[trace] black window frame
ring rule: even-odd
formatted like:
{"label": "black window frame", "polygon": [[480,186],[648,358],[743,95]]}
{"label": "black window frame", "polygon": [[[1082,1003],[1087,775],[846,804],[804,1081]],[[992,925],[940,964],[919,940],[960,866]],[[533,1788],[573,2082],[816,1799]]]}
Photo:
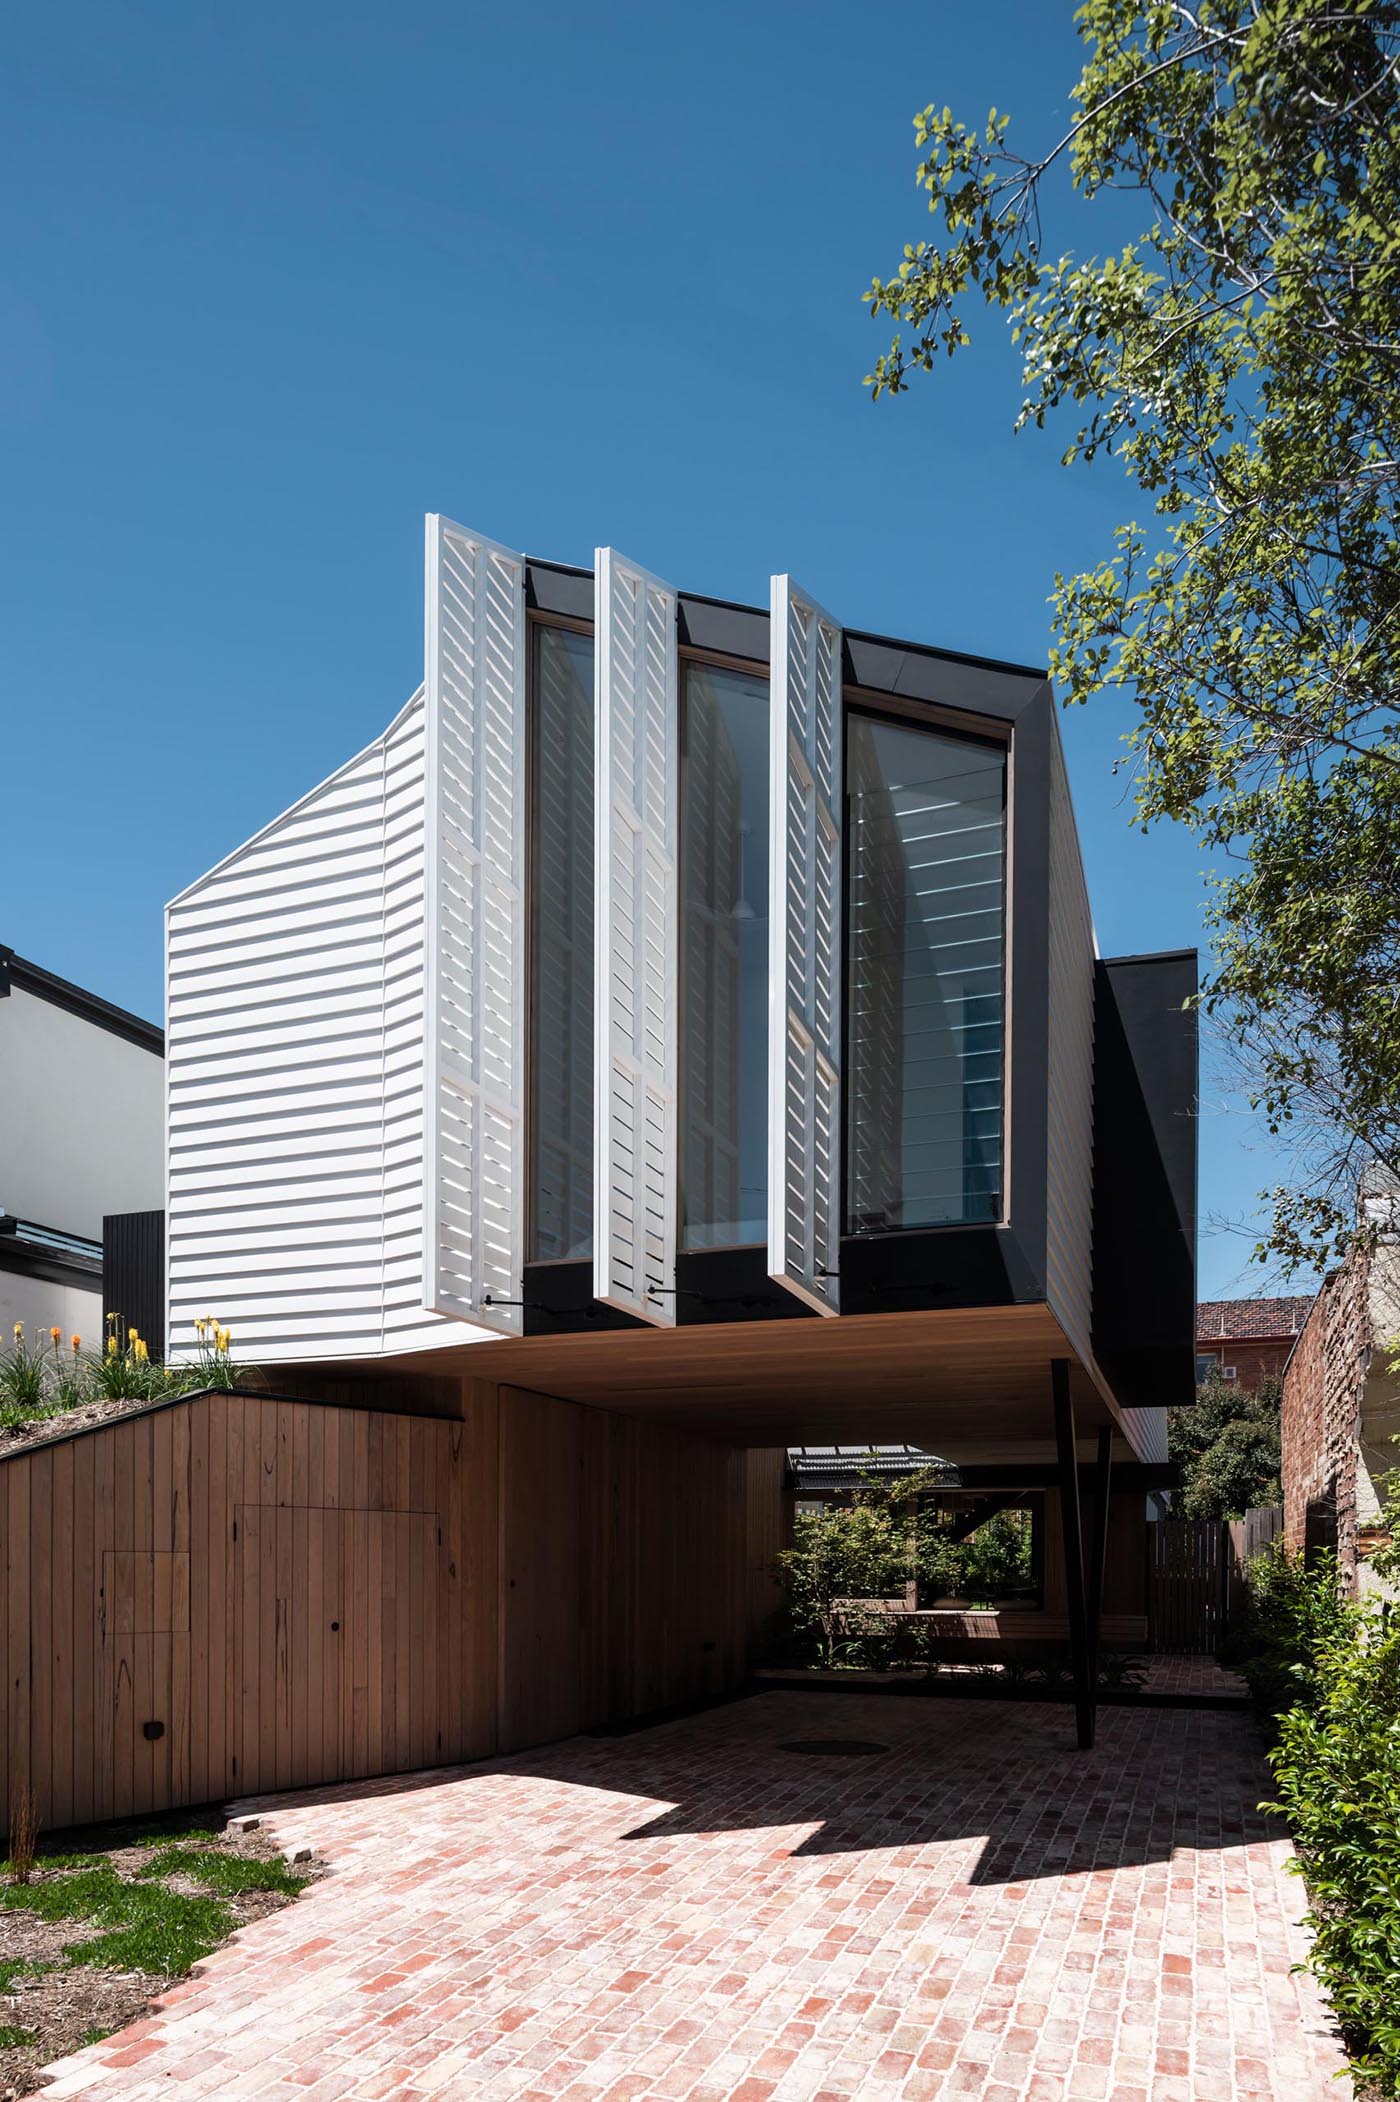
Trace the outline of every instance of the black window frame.
{"label": "black window frame", "polygon": [[[1008,1172],[1011,1131],[1011,1043],[1010,1030],[1013,891],[1012,878],[1012,740],[992,726],[972,728],[948,712],[864,691],[850,692],[843,688],[841,714],[842,789],[841,832],[841,1057],[839,1197],[842,1243],[891,1244],[913,1234],[947,1234],[993,1230],[1008,1225]],[[851,946],[848,906],[850,891],[850,828],[848,823],[847,728],[852,715],[897,724],[950,740],[996,750],[1003,755],[1003,883],[1000,991],[1001,999],[1001,1173],[995,1218],[949,1220],[922,1225],[861,1229],[851,1228],[848,1184],[850,1151],[849,1072],[848,1046]]]}

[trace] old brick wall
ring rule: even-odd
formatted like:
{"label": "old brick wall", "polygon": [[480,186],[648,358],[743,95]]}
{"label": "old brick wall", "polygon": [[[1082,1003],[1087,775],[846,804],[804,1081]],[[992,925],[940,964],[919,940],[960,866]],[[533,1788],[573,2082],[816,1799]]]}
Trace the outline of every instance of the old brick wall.
{"label": "old brick wall", "polygon": [[1283,1384],[1282,1433],[1285,1540],[1291,1553],[1335,1545],[1344,1581],[1355,1587],[1357,1559],[1357,1466],[1363,1392],[1374,1343],[1369,1310],[1370,1255],[1363,1250],[1327,1280],[1316,1301],[1287,1368]]}

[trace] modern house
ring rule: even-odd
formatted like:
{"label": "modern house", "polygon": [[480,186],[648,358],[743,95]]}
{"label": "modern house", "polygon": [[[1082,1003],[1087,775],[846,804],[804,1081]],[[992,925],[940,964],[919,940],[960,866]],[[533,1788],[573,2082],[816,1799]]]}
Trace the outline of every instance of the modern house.
{"label": "modern house", "polygon": [[1198,1384],[1214,1376],[1252,1390],[1266,1379],[1280,1376],[1313,1305],[1313,1294],[1203,1302],[1197,1308],[1196,1339],[1196,1375]]}
{"label": "modern house", "polygon": [[511,1749],[736,1687],[772,1608],[788,1446],[895,1440],[945,1455],[969,1486],[1044,1497],[1044,1629],[1073,1648],[1081,1742],[1093,1738],[1092,1655],[1101,1630],[1141,1641],[1144,1494],[1165,1481],[1164,1408],[1194,1398],[1195,955],[1098,957],[1050,685],[1042,672],[851,630],[786,575],[753,607],[687,593],[605,548],[590,571],[537,561],[435,516],[428,519],[425,677],[385,731],[168,907],[168,1350],[180,1357],[213,1313],[269,1398],[180,1404],[171,1434],[176,1526],[138,1502],[139,1542],[173,1562],[177,1614],[148,1621],[153,1677],[187,1713],[118,1722],[99,1801],[210,1796]]}
{"label": "modern house", "polygon": [[100,1349],[103,1333],[103,1217],[161,1207],[164,1182],[163,1036],[161,1029],[0,946],[0,1335],[7,1343],[17,1322],[34,1338],[55,1327]]}

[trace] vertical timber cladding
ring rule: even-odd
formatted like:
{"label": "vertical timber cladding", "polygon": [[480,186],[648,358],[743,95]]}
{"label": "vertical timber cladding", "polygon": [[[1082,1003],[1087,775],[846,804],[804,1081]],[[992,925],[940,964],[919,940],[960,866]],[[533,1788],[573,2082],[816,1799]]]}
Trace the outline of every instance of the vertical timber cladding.
{"label": "vertical timber cladding", "polygon": [[433,1418],[234,1393],[169,1404],[0,1460],[0,1811],[32,1783],[44,1827],[484,1757],[727,1689],[742,1677],[758,1583],[752,1558],[768,1561],[781,1497],[781,1456],[749,1454],[571,1403],[465,1380],[459,1417]]}

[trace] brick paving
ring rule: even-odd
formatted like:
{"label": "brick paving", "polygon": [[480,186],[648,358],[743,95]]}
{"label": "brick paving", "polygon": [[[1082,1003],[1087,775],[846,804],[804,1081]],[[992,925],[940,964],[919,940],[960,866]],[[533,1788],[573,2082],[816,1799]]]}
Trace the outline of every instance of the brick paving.
{"label": "brick paving", "polygon": [[[1290,1966],[1303,1954],[1301,1885],[1285,1871],[1287,1848],[1255,1808],[1268,1782],[1249,1720],[1226,1711],[1105,1710],[1093,1755],[1072,1750],[1070,1712],[1058,1706],[771,1693],[620,1740],[586,1739],[470,1769],[265,1800],[263,1824],[284,1846],[312,1841],[333,1867],[296,1905],[246,1928],[140,2024],[59,2064],[50,2098],[116,2097],[467,2098],[480,2102],[908,2102],[975,2096],[986,2102],[1315,2102],[1350,2094],[1316,1989]],[[822,1737],[865,1738],[890,1747],[885,1756],[804,1757],[781,1746]]]}
{"label": "brick paving", "polygon": [[1243,1697],[1248,1693],[1245,1681],[1238,1673],[1221,1665],[1212,1656],[1176,1655],[1151,1655],[1146,1659],[1142,1685],[1144,1691],[1193,1697],[1222,1695]]}

